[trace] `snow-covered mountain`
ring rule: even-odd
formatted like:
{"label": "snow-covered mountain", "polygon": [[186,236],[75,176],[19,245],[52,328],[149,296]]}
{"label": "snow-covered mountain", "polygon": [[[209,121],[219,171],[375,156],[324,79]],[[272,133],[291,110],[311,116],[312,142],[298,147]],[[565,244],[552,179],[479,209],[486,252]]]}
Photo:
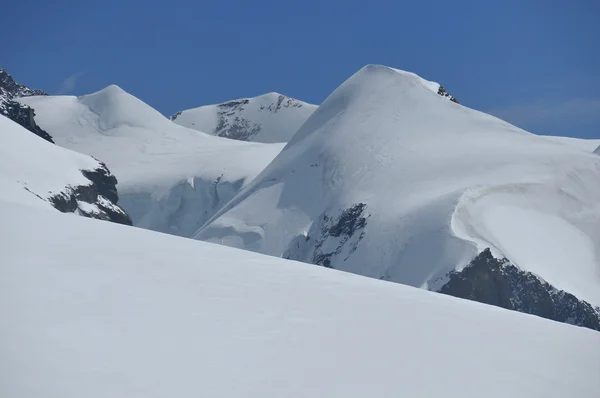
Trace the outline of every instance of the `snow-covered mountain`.
{"label": "snow-covered mountain", "polygon": [[277,93],[268,93],[257,97],[234,100],[216,105],[209,105],[182,111],[171,116],[171,120],[180,125],[218,136],[239,140],[269,143],[289,141],[298,129],[314,111],[318,107]]}
{"label": "snow-covered mountain", "polygon": [[404,286],[144,230],[63,215],[0,201],[0,370],[0,396],[26,398],[51,397],[71,398],[192,397],[256,398],[355,397],[441,397],[538,398],[565,397],[592,398],[600,397],[600,333]]}
{"label": "snow-covered mountain", "polygon": [[34,119],[35,114],[33,110],[29,107],[14,100],[20,97],[46,95],[42,90],[35,90],[16,82],[4,69],[0,68],[0,115],[3,115],[16,122],[35,134],[45,139],[50,142],[53,142],[52,137],[37,125]]}
{"label": "snow-covered mountain", "polygon": [[[578,318],[565,320],[594,328],[600,325],[597,307],[600,303],[600,183],[600,157],[577,147],[526,132],[499,119],[454,103],[441,95],[439,85],[410,73],[372,64],[360,70],[334,91],[303,125],[273,162],[196,234],[195,238],[311,263],[376,278],[477,299],[559,320],[573,304],[579,307]],[[524,297],[519,291],[526,283],[534,283],[547,306],[536,308],[543,300],[533,296],[533,288]],[[507,295],[501,299],[485,297],[487,291]],[[478,272],[477,264],[483,264],[484,272]]]}
{"label": "snow-covered mountain", "polygon": [[54,145],[26,131],[23,127],[0,114],[0,137],[2,141],[0,148],[0,200],[13,203],[26,204],[37,207],[55,208],[63,212],[75,213],[83,216],[102,219],[130,225],[131,221],[125,212],[117,205],[118,197],[116,187],[117,180],[102,163],[89,156],[80,154]]}
{"label": "snow-covered mountain", "polygon": [[594,152],[595,149],[600,146],[600,139],[585,139],[572,137],[550,136],[544,136],[544,137],[554,141],[559,142],[582,150],[588,152]]}
{"label": "snow-covered mountain", "polygon": [[104,162],[119,180],[120,203],[131,217],[135,226],[189,237],[223,205],[231,199],[239,189],[261,171],[282,149],[283,144],[264,144],[223,139],[177,125],[140,100],[113,85],[93,94],[79,97],[69,96],[38,96],[18,99],[35,110],[37,123],[52,135],[57,145],[96,157]]}

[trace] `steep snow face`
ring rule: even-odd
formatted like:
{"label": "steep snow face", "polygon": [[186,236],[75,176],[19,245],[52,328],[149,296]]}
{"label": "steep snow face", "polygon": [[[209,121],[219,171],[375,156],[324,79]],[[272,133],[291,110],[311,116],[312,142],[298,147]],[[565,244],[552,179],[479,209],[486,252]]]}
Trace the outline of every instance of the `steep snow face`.
{"label": "steep snow face", "polygon": [[600,154],[600,145],[599,145],[594,152],[596,154]]}
{"label": "steep snow face", "polygon": [[366,66],[332,93],[304,124],[277,158],[248,186],[196,234],[195,238],[313,263],[372,277],[437,290],[447,282],[449,272],[463,267],[487,246],[497,255],[503,255],[524,270],[536,273],[552,285],[596,305],[600,304],[600,170],[599,156],[524,131],[496,118],[454,103],[437,94],[438,86],[413,74],[381,66]]}
{"label": "steep snow face", "polygon": [[113,177],[103,164],[92,158],[51,144],[31,134],[21,126],[5,117],[0,115],[0,135],[2,142],[0,146],[0,179],[2,187],[0,191],[0,199],[6,202],[27,204],[32,206],[47,208],[53,207],[64,212],[72,212],[89,217],[105,219],[123,223],[130,223],[129,217],[116,205],[117,200],[116,193],[111,190],[114,186],[101,186],[108,181],[110,185]]}
{"label": "steep snow face", "polygon": [[318,107],[277,93],[269,93],[256,97],[236,100],[216,105],[204,106],[179,112],[171,117],[174,122],[183,126],[215,135],[239,140],[269,143],[278,142],[287,142],[304,122],[314,111]]}
{"label": "steep snow face", "polygon": [[68,96],[29,97],[19,99],[36,110],[38,123],[52,135],[58,145],[91,155],[105,162],[119,180],[120,203],[132,217],[134,225],[159,231],[189,237],[223,205],[231,199],[241,187],[262,170],[277,154],[282,148],[283,144],[260,144],[228,140],[183,127],[173,123],[151,107],[114,85],[93,94],[80,97]]}
{"label": "steep snow face", "polygon": [[[0,395],[4,397],[118,398],[211,397],[239,398],[372,397],[480,397],[501,398],[512,397],[535,398],[564,397],[595,398],[600,396],[600,333],[425,291],[192,240],[73,217],[66,217],[3,202],[0,206],[0,370]],[[31,251],[32,231],[39,237]]]}

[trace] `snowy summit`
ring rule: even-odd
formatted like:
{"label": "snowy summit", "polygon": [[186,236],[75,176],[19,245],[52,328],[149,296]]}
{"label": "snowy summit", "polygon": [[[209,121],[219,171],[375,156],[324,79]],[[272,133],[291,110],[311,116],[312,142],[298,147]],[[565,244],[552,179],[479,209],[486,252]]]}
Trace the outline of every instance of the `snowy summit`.
{"label": "snowy summit", "polygon": [[427,81],[414,74],[382,66],[370,65],[357,72],[332,93],[307,120],[271,164],[196,234],[196,238],[268,254],[317,264],[375,278],[436,290],[448,282],[451,272],[460,271],[487,247],[498,258],[505,257],[520,269],[535,274],[548,283],[596,306],[600,305],[600,179],[600,157],[579,148],[529,133],[496,118],[460,105],[439,94],[439,84]]}
{"label": "snowy summit", "polygon": [[179,112],[172,116],[171,120],[180,125],[222,137],[246,141],[251,141],[268,143],[289,141],[299,128],[314,111],[318,107],[277,93],[268,93],[257,97],[241,99],[230,101],[216,105],[209,105]]}

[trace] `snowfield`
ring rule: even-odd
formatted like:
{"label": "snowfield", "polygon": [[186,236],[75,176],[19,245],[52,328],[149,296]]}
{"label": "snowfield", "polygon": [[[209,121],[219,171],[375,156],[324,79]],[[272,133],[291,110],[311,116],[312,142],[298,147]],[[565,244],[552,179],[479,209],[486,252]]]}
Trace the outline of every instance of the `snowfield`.
{"label": "snowfield", "polygon": [[68,96],[44,96],[22,98],[18,100],[35,109],[37,123],[50,134],[58,145],[93,156],[104,162],[118,179],[119,203],[130,215],[135,226],[189,237],[223,205],[229,201],[239,189],[261,171],[277,154],[284,144],[262,144],[223,139],[177,125],[146,104],[114,85],[93,94],[80,97]]}
{"label": "snowfield", "polygon": [[219,136],[242,140],[270,143],[277,142],[284,143],[288,142],[298,129],[314,111],[318,107],[277,93],[268,93],[257,97],[234,100],[216,105],[208,105],[179,112],[171,117],[174,122],[183,126]]}
{"label": "snowfield", "polygon": [[[93,183],[83,176],[82,170],[92,171],[101,168],[101,163],[89,156],[84,155],[56,146],[42,139],[6,117],[0,114],[0,137],[2,142],[0,149],[0,200],[7,202],[30,205],[30,206],[55,209],[49,199],[68,191],[72,188],[79,186],[88,186]],[[90,212],[95,210],[90,208],[92,204],[81,202],[80,206],[85,206]]]}
{"label": "snowfield", "polygon": [[454,103],[437,94],[439,85],[409,73],[386,67],[371,65],[362,69],[335,90],[309,118],[273,162],[194,236],[199,239],[317,264],[371,277],[437,290],[447,281],[448,272],[464,267],[484,248],[489,247],[495,255],[506,257],[522,269],[539,275],[549,283],[595,305],[600,305],[600,183],[600,157],[576,145],[531,134],[496,118]]}
{"label": "snowfield", "polygon": [[542,136],[551,140],[569,145],[573,147],[578,148],[587,152],[594,152],[596,148],[600,147],[600,139],[584,139],[571,137],[549,136]]}
{"label": "snowfield", "polygon": [[[600,333],[405,286],[211,244],[4,202],[0,206],[0,396],[25,398],[238,397],[449,397],[600,397]],[[32,231],[42,239],[32,240]]]}

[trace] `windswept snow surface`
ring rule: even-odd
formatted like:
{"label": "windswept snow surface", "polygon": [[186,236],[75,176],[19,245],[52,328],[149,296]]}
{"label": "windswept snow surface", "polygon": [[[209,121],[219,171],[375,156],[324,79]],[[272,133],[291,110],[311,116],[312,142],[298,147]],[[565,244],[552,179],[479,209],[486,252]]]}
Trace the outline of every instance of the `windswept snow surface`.
{"label": "windswept snow surface", "polygon": [[174,122],[181,125],[211,134],[240,140],[270,143],[277,142],[288,142],[298,129],[314,111],[318,107],[277,93],[268,93],[257,97],[240,99],[216,105],[209,105],[182,111],[170,117]]}
{"label": "windswept snow surface", "polygon": [[135,226],[178,235],[189,237],[223,205],[232,198],[239,189],[261,171],[282,149],[283,144],[263,144],[243,142],[216,137],[177,125],[146,104],[116,86],[112,85],[96,93],[80,97],[68,96],[27,97],[18,100],[35,109],[37,123],[51,134],[58,145],[94,156],[104,162],[118,179],[119,203],[130,215]]}
{"label": "windswept snow surface", "polygon": [[303,125],[285,148],[261,174],[196,234],[195,238],[253,250],[262,253],[316,263],[367,276],[437,290],[446,282],[448,272],[465,266],[481,250],[489,246],[496,255],[504,255],[522,269],[536,273],[549,283],[595,305],[600,303],[600,157],[589,152],[523,131],[499,119],[454,103],[436,94],[439,85],[426,81],[414,74],[386,67],[373,65],[363,68],[334,91]]}
{"label": "windswept snow surface", "polygon": [[[103,223],[2,202],[0,211],[0,396],[8,398],[58,397],[62,398],[201,397],[247,398],[364,397],[528,397],[562,397],[594,398],[600,396],[600,333],[413,288],[224,247],[108,223]],[[32,230],[38,238],[32,250]]]}
{"label": "windswept snow surface", "polygon": [[56,146],[29,132],[23,127],[4,116],[0,115],[0,183],[2,187],[0,191],[0,200],[8,202],[28,204],[37,207],[54,208],[49,200],[52,196],[59,195],[72,187],[92,185],[91,181],[84,177],[82,170],[95,170],[101,167],[100,163],[89,156],[84,155]]}
{"label": "windswept snow surface", "polygon": [[600,139],[586,139],[570,137],[550,136],[542,136],[553,141],[559,142],[564,144],[569,145],[575,148],[578,148],[587,152],[593,152],[596,148],[600,146]]}

